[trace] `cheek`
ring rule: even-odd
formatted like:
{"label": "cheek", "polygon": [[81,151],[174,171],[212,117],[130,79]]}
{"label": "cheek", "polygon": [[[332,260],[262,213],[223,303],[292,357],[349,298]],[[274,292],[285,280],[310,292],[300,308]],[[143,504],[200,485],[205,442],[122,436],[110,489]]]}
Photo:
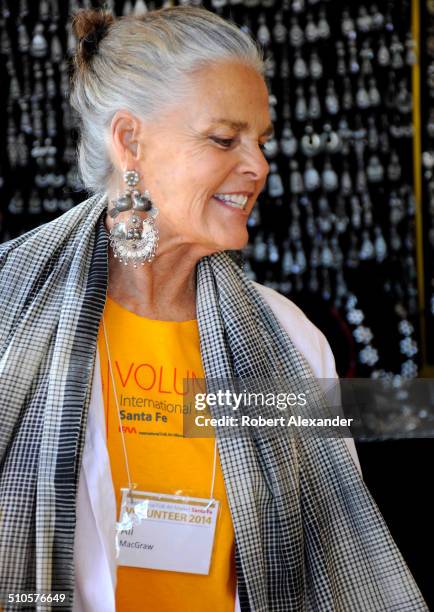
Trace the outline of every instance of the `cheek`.
{"label": "cheek", "polygon": [[181,169],[180,176],[180,181],[185,180],[194,185],[212,189],[213,185],[219,185],[230,173],[234,168],[235,162],[230,152],[207,146],[191,152],[183,157],[180,157],[176,163],[177,167]]}
{"label": "cheek", "polygon": [[168,196],[163,202],[160,209],[173,231],[185,237],[189,236],[197,238],[212,231],[215,224],[212,213],[210,200],[211,196],[209,190],[200,185],[190,185],[188,190],[180,188],[173,194]]}
{"label": "cheek", "polygon": [[147,178],[147,184],[156,204],[174,230],[184,235],[192,235],[213,233],[219,225],[220,214],[216,218],[217,211],[210,201],[213,194],[217,192],[222,185],[226,184],[234,166],[230,153],[210,148],[186,152],[175,146],[169,146],[166,153],[161,147],[153,151],[153,155],[146,161],[143,175]]}

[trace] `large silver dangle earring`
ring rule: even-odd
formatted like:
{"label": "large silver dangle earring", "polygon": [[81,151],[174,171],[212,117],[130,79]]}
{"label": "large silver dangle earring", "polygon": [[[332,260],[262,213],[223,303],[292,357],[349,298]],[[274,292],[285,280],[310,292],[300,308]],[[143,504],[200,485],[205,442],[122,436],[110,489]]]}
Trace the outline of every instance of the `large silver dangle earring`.
{"label": "large silver dangle earring", "polygon": [[[136,269],[139,263],[143,265],[147,262],[151,262],[155,256],[159,235],[154,222],[159,210],[152,203],[147,189],[142,195],[136,187],[140,179],[138,172],[134,170],[127,170],[124,174],[124,179],[127,185],[125,193],[112,202],[114,206],[107,213],[114,219],[122,212],[132,210],[132,214],[124,221],[117,222],[110,231],[110,243],[114,253],[114,257],[126,265],[131,261]],[[143,219],[136,212],[148,212],[147,218]]]}

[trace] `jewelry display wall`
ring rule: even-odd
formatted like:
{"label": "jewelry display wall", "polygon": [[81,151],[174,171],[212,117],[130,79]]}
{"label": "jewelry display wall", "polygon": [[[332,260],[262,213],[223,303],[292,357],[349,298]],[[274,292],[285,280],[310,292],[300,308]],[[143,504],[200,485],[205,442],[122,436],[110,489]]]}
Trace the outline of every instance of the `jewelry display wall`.
{"label": "jewelry display wall", "polygon": [[408,29],[411,23],[409,2],[387,3],[381,13],[372,3],[318,2],[283,2],[276,11],[276,4],[259,8],[253,31],[273,61],[268,74],[276,136],[267,153],[270,164],[270,174],[265,195],[250,222],[252,240],[248,253],[251,276],[303,303],[303,297],[309,292],[337,317],[350,333],[357,361],[344,374],[378,377],[413,377],[417,372],[418,345],[416,340],[418,313],[414,235],[415,204],[413,190],[411,68],[416,59],[413,40]]}
{"label": "jewelry display wall", "polygon": [[[412,145],[413,141],[411,71],[417,59],[411,32],[410,1],[390,0],[382,3],[314,0],[212,0],[203,6],[233,20],[261,42],[269,61],[267,76],[270,92],[270,112],[277,133],[265,151],[271,167],[268,182],[249,221],[250,243],[246,251],[246,273],[292,298],[321,327],[333,325],[337,333],[327,334],[337,358],[339,373],[343,376],[364,376],[399,380],[416,376],[419,364],[418,305],[415,248]],[[83,198],[75,166],[76,122],[67,101],[69,82],[69,57],[75,45],[67,17],[79,7],[101,6],[99,2],[44,0],[35,3],[0,0],[0,47],[1,101],[6,111],[0,119],[4,145],[0,151],[0,186],[2,197],[2,241],[61,214]],[[141,14],[164,3],[105,2],[117,14]]]}
{"label": "jewelry display wall", "polygon": [[428,363],[434,364],[434,342],[429,342],[429,338],[434,338],[434,1],[426,0],[421,6],[421,47],[423,51],[421,58],[421,129],[422,162],[422,196],[425,203],[422,227],[423,231],[423,243],[424,277],[424,311],[426,330],[426,351]]}
{"label": "jewelry display wall", "polygon": [[0,101],[5,112],[1,114],[0,125],[3,145],[0,151],[0,176],[2,207],[2,232],[1,237],[3,241],[28,230],[61,214],[84,198],[75,167],[74,120],[67,99],[69,88],[68,50],[72,51],[74,43],[67,30],[68,7],[54,0],[31,3],[24,0],[14,3],[0,2],[0,62],[1,80]]}

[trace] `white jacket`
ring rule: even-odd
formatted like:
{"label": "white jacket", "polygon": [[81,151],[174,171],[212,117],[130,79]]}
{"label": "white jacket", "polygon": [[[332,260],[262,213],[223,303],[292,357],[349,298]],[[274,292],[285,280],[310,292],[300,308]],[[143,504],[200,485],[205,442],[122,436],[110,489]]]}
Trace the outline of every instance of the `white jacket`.
{"label": "white jacket", "polygon": [[[75,581],[74,604],[74,612],[115,612],[116,567],[115,534],[116,506],[105,436],[105,421],[99,358],[97,350],[94,372],[85,443],[77,497],[77,518],[74,548]],[[299,351],[309,363],[315,377],[319,379],[333,379],[337,377],[334,358],[328,342],[320,330],[316,328],[295,304],[277,292],[258,283],[254,283],[257,288]],[[349,438],[345,440],[355,463],[360,471],[360,466],[353,440]],[[238,593],[234,604],[235,612],[239,611]]]}

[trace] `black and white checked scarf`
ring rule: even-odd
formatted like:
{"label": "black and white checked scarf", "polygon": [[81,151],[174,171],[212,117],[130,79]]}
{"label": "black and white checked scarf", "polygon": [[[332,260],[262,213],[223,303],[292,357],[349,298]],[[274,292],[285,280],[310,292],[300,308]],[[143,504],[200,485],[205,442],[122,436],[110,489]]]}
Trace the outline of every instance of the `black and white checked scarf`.
{"label": "black and white checked scarf", "polygon": [[[55,220],[0,246],[0,378],[1,400],[0,441],[0,594],[39,590],[73,592],[73,553],[76,498],[95,356],[98,328],[105,302],[108,278],[107,260],[108,236],[104,224],[105,197],[92,197]],[[342,439],[292,439],[281,436],[252,436],[219,438],[218,446],[236,538],[236,557],[241,609],[259,612],[320,611],[359,612],[428,610],[422,597],[377,508],[363,482]],[[226,252],[203,258],[197,267],[197,313],[204,370],[207,378],[287,377],[290,381],[312,379],[310,369],[252,284]]]}

